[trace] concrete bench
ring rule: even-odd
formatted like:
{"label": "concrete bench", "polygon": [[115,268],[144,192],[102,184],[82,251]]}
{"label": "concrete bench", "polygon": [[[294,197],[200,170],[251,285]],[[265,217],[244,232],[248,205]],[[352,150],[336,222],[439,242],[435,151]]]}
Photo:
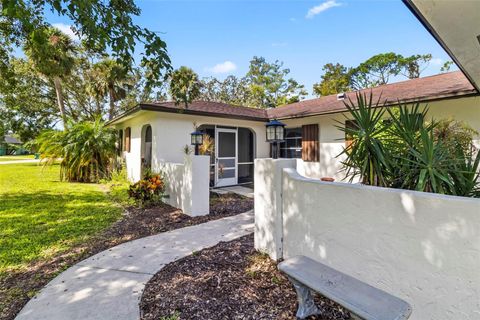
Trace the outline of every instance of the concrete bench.
{"label": "concrete bench", "polygon": [[293,284],[297,293],[298,303],[297,318],[302,319],[312,315],[321,315],[320,311],[314,303],[311,291],[317,292],[340,305],[351,312],[354,317],[362,319],[375,320],[397,320],[408,319],[412,310],[410,305],[406,302],[390,294],[369,285],[357,279],[345,274],[304,256],[298,256],[281,262],[278,266],[279,270],[285,273]]}

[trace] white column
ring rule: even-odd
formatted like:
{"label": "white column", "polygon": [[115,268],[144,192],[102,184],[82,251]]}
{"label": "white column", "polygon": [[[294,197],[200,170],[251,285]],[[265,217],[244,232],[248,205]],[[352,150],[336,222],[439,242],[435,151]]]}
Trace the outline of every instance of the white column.
{"label": "white column", "polygon": [[209,215],[209,198],[210,160],[210,156],[190,156],[185,158],[185,163],[182,188],[182,209],[185,214],[192,216]]}
{"label": "white column", "polygon": [[254,189],[255,199],[255,236],[254,234],[255,249],[268,254],[272,259],[277,260],[282,258],[283,222],[282,215],[282,172],[283,168],[296,168],[296,159],[275,159],[267,158],[265,159],[255,159]]}

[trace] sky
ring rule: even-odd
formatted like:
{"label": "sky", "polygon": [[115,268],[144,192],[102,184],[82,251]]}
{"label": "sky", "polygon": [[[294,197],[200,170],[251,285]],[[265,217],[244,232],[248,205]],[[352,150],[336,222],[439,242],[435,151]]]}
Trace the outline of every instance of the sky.
{"label": "sky", "polygon": [[[167,44],[168,51],[175,68],[184,65],[190,67],[202,77],[214,76],[221,79],[230,74],[242,77],[248,70],[249,62],[253,56],[263,56],[269,61],[283,61],[285,67],[291,70],[290,76],[305,86],[311,94],[313,84],[320,81],[323,64],[338,62],[346,66],[355,66],[377,53],[391,52],[407,55],[432,53],[433,59],[421,76],[436,74],[444,62],[451,59],[434,39],[401,1],[357,1],[339,0],[317,1],[285,0],[211,0],[207,1],[167,0],[141,0],[136,2],[143,12],[134,20],[138,24],[158,33]],[[68,31],[69,20],[49,15],[48,21]]]}

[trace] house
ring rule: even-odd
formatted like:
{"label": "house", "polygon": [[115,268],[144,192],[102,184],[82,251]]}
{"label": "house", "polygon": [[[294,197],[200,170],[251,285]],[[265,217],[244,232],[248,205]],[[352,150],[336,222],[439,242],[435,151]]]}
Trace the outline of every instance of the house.
{"label": "house", "polygon": [[[6,135],[3,137],[3,141],[0,140],[0,156],[14,153],[17,149],[18,155],[26,151],[20,148],[23,143],[22,141],[11,135]],[[16,147],[17,148],[12,148],[12,147]]]}
{"label": "house", "polygon": [[[341,180],[345,177],[341,169],[341,160],[337,157],[341,152],[345,143],[345,136],[336,126],[346,123],[346,110],[343,99],[335,94],[266,110],[234,106],[222,103],[195,101],[186,107],[169,102],[148,103],[141,104],[112,120],[109,124],[119,130],[120,145],[125,159],[130,180],[140,180],[143,166],[159,171],[165,163],[184,163],[184,146],[190,144],[190,134],[196,126],[215,140],[215,155],[211,157],[210,186],[218,187],[253,182],[254,159],[270,157],[270,146],[266,141],[266,131],[265,124],[272,119],[277,119],[286,124],[286,140],[280,147],[280,158],[298,158],[298,171],[306,176],[315,178],[330,177]],[[374,99],[379,99],[386,106],[396,105],[400,101],[406,103],[421,102],[429,106],[429,115],[435,119],[452,118],[465,122],[480,132],[480,97],[476,89],[461,71],[447,73],[384,85],[362,91],[373,94]],[[348,92],[345,96],[355,101],[355,92]]]}

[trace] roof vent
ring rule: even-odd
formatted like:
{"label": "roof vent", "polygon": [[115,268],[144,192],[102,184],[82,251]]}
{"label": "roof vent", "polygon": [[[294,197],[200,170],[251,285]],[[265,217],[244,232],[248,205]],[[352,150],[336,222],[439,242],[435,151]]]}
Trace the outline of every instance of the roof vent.
{"label": "roof vent", "polygon": [[346,93],[340,93],[338,94],[337,95],[337,100],[342,100],[346,99],[347,96]]}

